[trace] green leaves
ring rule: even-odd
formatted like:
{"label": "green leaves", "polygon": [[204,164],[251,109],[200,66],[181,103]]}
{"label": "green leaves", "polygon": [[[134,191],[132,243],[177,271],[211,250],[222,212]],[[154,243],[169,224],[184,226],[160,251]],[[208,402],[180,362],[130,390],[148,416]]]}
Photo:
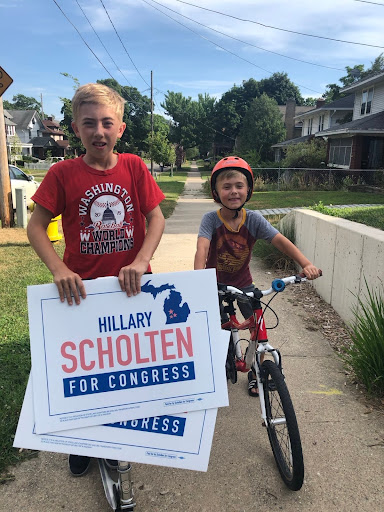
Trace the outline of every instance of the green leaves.
{"label": "green leaves", "polygon": [[379,290],[370,290],[366,282],[367,294],[362,298],[358,296],[358,306],[355,311],[355,323],[351,328],[351,334],[352,344],[343,357],[343,359],[348,367],[353,370],[356,376],[365,386],[368,392],[380,396],[384,396],[384,302],[383,287]]}

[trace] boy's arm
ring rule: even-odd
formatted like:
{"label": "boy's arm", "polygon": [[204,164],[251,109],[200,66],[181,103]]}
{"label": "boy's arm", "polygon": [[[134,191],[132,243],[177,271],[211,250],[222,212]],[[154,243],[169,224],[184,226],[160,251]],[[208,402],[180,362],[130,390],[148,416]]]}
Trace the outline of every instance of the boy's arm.
{"label": "boy's arm", "polygon": [[79,275],[71,271],[64,263],[57,254],[53,247],[51,242],[48,237],[46,231],[53,215],[50,211],[38,204],[36,204],[35,208],[27,227],[27,234],[32,247],[51,272],[55,283],[59,292],[61,302],[67,301],[71,306],[74,298],[76,304],[80,304],[80,296],[85,300],[86,294],[84,285]]}
{"label": "boy's arm", "polygon": [[151,259],[159,243],[164,230],[165,222],[160,206],[157,206],[145,216],[148,224],[146,235],[144,239],[143,244],[135,259],[131,264],[121,268],[118,278],[121,288],[121,290],[126,292],[128,296],[135,295],[141,291],[141,277],[147,270]]}
{"label": "boy's arm", "polygon": [[196,270],[201,269],[205,269],[206,261],[208,256],[210,244],[210,240],[202,236],[200,236],[197,241],[197,248],[194,261],[194,269]]}
{"label": "boy's arm", "polygon": [[311,263],[292,242],[280,233],[276,234],[271,242],[276,248],[289,257],[294,260],[297,264],[301,266],[305,275],[309,279],[314,279],[318,278],[321,274],[318,268]]}

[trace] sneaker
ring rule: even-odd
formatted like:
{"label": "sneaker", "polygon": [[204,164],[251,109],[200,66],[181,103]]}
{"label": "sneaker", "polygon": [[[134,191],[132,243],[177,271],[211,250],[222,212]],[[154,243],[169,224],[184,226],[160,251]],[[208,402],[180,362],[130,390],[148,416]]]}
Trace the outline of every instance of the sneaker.
{"label": "sneaker", "polygon": [[116,460],[108,459],[104,459],[107,466],[111,469],[117,469],[118,467],[118,461]]}
{"label": "sneaker", "polygon": [[83,476],[88,470],[90,466],[90,458],[91,457],[74,455],[70,454],[68,460],[70,473],[74,476],[77,477]]}

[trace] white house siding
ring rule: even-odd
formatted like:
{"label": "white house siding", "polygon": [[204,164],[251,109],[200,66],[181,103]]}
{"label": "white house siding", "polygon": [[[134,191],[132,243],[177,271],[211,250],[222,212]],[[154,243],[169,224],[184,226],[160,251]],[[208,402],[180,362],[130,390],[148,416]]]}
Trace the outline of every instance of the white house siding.
{"label": "white house siding", "polygon": [[[372,104],[371,111],[369,115],[378,113],[384,111],[384,81],[383,83],[374,85],[373,88],[374,89],[373,94]],[[362,90],[355,93],[355,98],[353,116],[353,120],[359,119],[366,116],[361,115]],[[365,89],[370,87],[366,87]]]}

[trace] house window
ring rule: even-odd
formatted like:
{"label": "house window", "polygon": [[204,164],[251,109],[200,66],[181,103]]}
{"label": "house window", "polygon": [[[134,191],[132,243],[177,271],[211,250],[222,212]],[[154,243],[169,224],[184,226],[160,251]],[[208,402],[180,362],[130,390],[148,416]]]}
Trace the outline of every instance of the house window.
{"label": "house window", "polygon": [[351,158],[352,138],[340,138],[338,139],[330,139],[329,161],[328,163],[333,165],[340,166],[349,167]]}
{"label": "house window", "polygon": [[371,112],[371,108],[373,95],[373,88],[369,88],[362,91],[361,113],[361,115],[365,115],[370,113]]}
{"label": "house window", "polygon": [[319,120],[318,131],[323,131],[324,127],[324,120],[325,116],[324,114],[319,116]]}
{"label": "house window", "polygon": [[314,118],[310,118],[308,121],[307,133],[308,135],[312,133],[313,119]]}

